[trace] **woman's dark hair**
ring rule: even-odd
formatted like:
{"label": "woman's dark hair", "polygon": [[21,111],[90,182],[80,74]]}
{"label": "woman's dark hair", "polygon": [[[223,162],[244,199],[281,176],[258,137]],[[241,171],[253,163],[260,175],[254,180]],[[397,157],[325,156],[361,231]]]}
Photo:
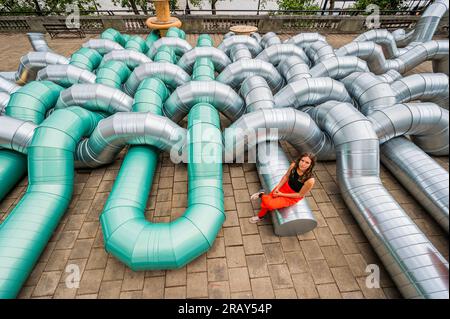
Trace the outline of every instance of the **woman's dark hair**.
{"label": "woman's dark hair", "polygon": [[305,153],[301,154],[295,162],[295,165],[294,170],[297,170],[299,166],[299,163],[302,158],[307,157],[311,160],[311,164],[309,167],[300,178],[299,181],[302,183],[306,182],[308,180],[313,177],[313,170],[316,162],[316,158],[314,154],[305,152],[307,153]]}

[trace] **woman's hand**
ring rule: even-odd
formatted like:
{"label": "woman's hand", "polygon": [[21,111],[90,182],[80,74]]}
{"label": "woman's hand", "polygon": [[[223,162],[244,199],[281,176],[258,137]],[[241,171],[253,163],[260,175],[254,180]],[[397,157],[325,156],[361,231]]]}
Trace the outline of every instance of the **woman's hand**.
{"label": "woman's hand", "polygon": [[283,192],[282,194],[277,188],[273,193],[272,196],[275,198],[281,196],[282,196]]}

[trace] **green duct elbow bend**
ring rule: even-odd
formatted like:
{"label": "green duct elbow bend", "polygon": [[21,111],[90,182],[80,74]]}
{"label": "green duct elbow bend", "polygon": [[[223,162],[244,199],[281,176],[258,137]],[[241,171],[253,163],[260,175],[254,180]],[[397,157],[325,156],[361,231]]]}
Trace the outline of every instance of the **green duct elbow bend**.
{"label": "green duct elbow bend", "polygon": [[131,72],[125,63],[118,61],[111,60],[102,65],[97,71],[96,83],[101,84],[120,89],[122,84],[127,80],[131,73]]}
{"label": "green duct elbow bend", "polygon": [[225,219],[224,211],[222,181],[222,142],[218,112],[210,104],[200,103],[192,108],[188,118],[188,130],[190,138],[187,145],[189,189],[188,200],[188,207],[184,215],[171,223],[152,223],[146,220],[144,213],[152,181],[148,176],[153,176],[156,165],[157,153],[149,147],[132,147],[125,159],[100,219],[103,231],[106,250],[134,270],[155,269],[171,269],[181,267],[208,250],[212,245]]}
{"label": "green duct elbow bend", "polygon": [[122,34],[118,31],[112,28],[109,28],[102,32],[102,33],[100,36],[101,39],[106,39],[111,40],[118,43],[122,46],[124,46],[126,42]]}
{"label": "green duct elbow bend", "polygon": [[69,64],[92,72],[95,69],[100,65],[102,59],[102,55],[95,50],[94,49],[86,48],[82,47],[77,51],[72,54]]}
{"label": "green duct elbow bend", "polygon": [[26,173],[26,167],[27,159],[25,155],[16,152],[11,150],[1,149],[0,152],[0,202],[4,198]]}
{"label": "green duct elbow bend", "polygon": [[101,116],[78,107],[74,107],[63,110],[55,111],[37,128],[32,141],[28,149],[29,159],[28,165],[29,175],[29,183],[26,193],[18,204],[1,225],[0,230],[0,298],[14,298],[29,275],[68,206],[73,192],[74,166],[74,153],[77,143],[82,136],[90,134],[99,122]]}
{"label": "green duct elbow bend", "polygon": [[167,46],[163,46],[159,48],[153,60],[155,62],[166,62],[170,63],[175,64],[177,59],[175,52],[171,47]]}
{"label": "green duct elbow bend", "polygon": [[135,94],[134,99],[132,110],[135,112],[149,112],[158,115],[163,115],[162,106],[168,97],[170,93],[169,91],[161,80],[157,78],[145,78],[140,84]]}
{"label": "green duct elbow bend", "polygon": [[137,35],[136,35],[134,36],[133,36],[127,41],[125,45],[125,49],[128,49],[143,53],[145,54],[148,50],[148,47],[146,42],[144,39]]}

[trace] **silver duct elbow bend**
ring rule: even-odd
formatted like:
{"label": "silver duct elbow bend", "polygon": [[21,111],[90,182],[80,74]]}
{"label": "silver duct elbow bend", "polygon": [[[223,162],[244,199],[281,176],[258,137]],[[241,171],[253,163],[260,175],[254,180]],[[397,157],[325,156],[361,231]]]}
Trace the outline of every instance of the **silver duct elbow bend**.
{"label": "silver duct elbow bend", "polygon": [[333,100],[351,103],[351,98],[348,94],[344,84],[330,78],[303,78],[298,81],[289,83],[274,96],[274,100],[276,108],[292,107],[299,108],[303,106],[317,105],[325,102],[329,100]]}
{"label": "silver duct elbow bend", "polygon": [[283,63],[279,64],[278,69],[284,78],[287,83],[295,82],[304,78],[308,78],[312,77],[309,66],[303,60],[296,56],[293,56],[283,61]]}
{"label": "silver duct elbow bend", "polygon": [[152,62],[152,60],[143,53],[128,49],[121,50],[114,50],[104,55],[101,64],[103,64],[109,61],[118,61],[122,62],[126,64],[128,68],[133,69],[142,64]]}
{"label": "silver duct elbow bend", "polygon": [[254,38],[261,46],[262,37],[259,33],[255,32],[254,32],[250,34],[250,37]]}
{"label": "silver duct elbow bend", "polygon": [[95,83],[96,78],[95,74],[89,71],[69,64],[70,65],[50,65],[40,70],[37,74],[36,80],[48,80],[56,83],[62,86],[67,87],[74,84],[79,84],[88,83],[92,84]]}
{"label": "silver duct elbow bend", "polygon": [[310,114],[318,125],[332,137],[337,153],[337,170],[338,182],[344,199],[363,231],[366,235],[396,284],[405,298],[448,298],[448,263],[384,188],[379,177],[379,142],[370,122],[350,104],[331,101],[310,109]]}
{"label": "silver duct elbow bend", "polygon": [[314,65],[320,62],[324,61],[328,59],[336,56],[336,55],[333,48],[326,42],[320,41],[318,41],[305,48],[305,52],[309,59],[312,63]]}
{"label": "silver duct elbow bend", "polygon": [[83,165],[89,167],[96,167],[111,163],[124,146],[128,144],[133,145],[149,145],[170,153],[176,156],[182,156],[186,141],[186,129],[182,128],[166,117],[148,113],[130,113],[118,113],[105,119],[100,122],[91,135],[89,139],[86,139],[79,144],[74,158]]}
{"label": "silver duct elbow bend", "polygon": [[0,78],[0,92],[5,92],[9,95],[21,88],[21,87],[13,82],[9,81],[8,80],[1,77]]}
{"label": "silver duct elbow bend", "polygon": [[310,73],[312,77],[329,77],[338,80],[343,78],[355,72],[369,72],[369,70],[366,62],[354,56],[341,56],[339,57],[335,56],[327,59],[316,64],[311,68]]}
{"label": "silver duct elbow bend", "polygon": [[124,85],[124,91],[133,97],[139,85],[145,78],[150,77],[155,77],[161,80],[168,86],[173,90],[178,87],[190,81],[191,77],[186,72],[176,65],[170,63],[164,62],[154,62],[141,65],[139,67],[135,68]]}
{"label": "silver duct elbow bend", "polygon": [[270,109],[274,108],[274,104],[273,97],[272,93],[265,79],[259,76],[255,75],[247,78],[242,84],[239,93],[244,98],[246,107],[246,114],[260,109]]}
{"label": "silver duct elbow bend", "polygon": [[411,41],[423,42],[431,40],[438,26],[441,19],[449,9],[449,5],[448,0],[436,0],[425,10],[415,28],[413,33],[411,37]]}
{"label": "silver duct elbow bend", "polygon": [[215,70],[218,72],[222,72],[225,67],[232,63],[231,62],[230,58],[222,51],[214,47],[196,47],[191,50],[185,53],[179,60],[177,64],[179,67],[189,74],[192,74],[194,64],[197,58],[210,58],[214,65]]}
{"label": "silver duct elbow bend", "polygon": [[444,74],[428,73],[419,73],[421,74],[416,74],[399,79],[391,84],[392,89],[396,95],[397,103],[402,103],[414,100],[429,101],[437,104],[446,109],[449,109],[449,85],[448,76]]}
{"label": "silver duct elbow bend", "polygon": [[296,35],[285,41],[285,43],[292,43],[304,49],[309,46],[313,43],[318,42],[316,41],[327,42],[326,38],[318,33],[300,33]]}
{"label": "silver duct elbow bend", "polygon": [[328,136],[322,132],[308,114],[291,108],[284,108],[280,109],[261,109],[244,115],[224,130],[225,150],[225,157],[229,159],[242,158],[246,146],[249,151],[255,151],[254,147],[258,144],[268,141],[286,140],[301,152],[307,151],[313,153],[321,160],[334,159],[334,151],[333,146]]}
{"label": "silver duct elbow bend", "polygon": [[273,65],[267,62],[260,60],[247,60],[243,59],[233,63],[228,66],[221,72],[217,78],[217,82],[218,81],[231,86],[234,89],[238,88],[245,79],[250,76],[254,75],[258,75],[262,77],[266,80],[272,91],[272,92],[276,92],[282,88],[284,83],[284,80]]}
{"label": "silver duct elbow bend", "polygon": [[388,83],[390,84],[399,79],[403,77],[402,76],[398,71],[394,70],[390,70],[385,73],[380,75],[376,75],[377,79],[383,82]]}
{"label": "silver duct elbow bend", "polygon": [[272,45],[263,50],[256,58],[270,63],[274,65],[274,66],[278,66],[281,62],[293,56],[300,58],[305,64],[310,65],[310,61],[308,57],[303,50],[299,47],[293,44],[283,44],[279,43],[281,44]]}
{"label": "silver duct elbow bend", "polygon": [[34,134],[34,130],[36,129],[37,125],[31,122],[24,121],[20,120],[7,116],[0,116],[0,148],[4,148],[16,151],[23,154],[27,154],[27,148],[29,145]]}
{"label": "silver duct elbow bend", "polygon": [[218,49],[223,51],[223,52],[229,56],[230,56],[230,51],[233,46],[238,44],[242,44],[246,45],[252,54],[253,57],[257,56],[262,50],[262,48],[260,44],[253,38],[249,36],[243,35],[236,35],[231,37],[224,39],[222,43],[218,46]]}
{"label": "silver duct elbow bend", "polygon": [[10,99],[10,95],[4,92],[0,92],[0,116],[4,114],[6,111],[6,107]]}
{"label": "silver duct elbow bend", "polygon": [[53,52],[48,46],[47,41],[46,43],[45,37],[43,33],[27,33],[28,38],[32,46],[34,51],[41,52]]}
{"label": "silver duct elbow bend", "polygon": [[262,36],[261,41],[259,42],[261,46],[265,49],[269,48],[271,46],[281,44],[281,41],[279,37],[273,32],[268,32]]}
{"label": "silver duct elbow bend", "polygon": [[31,52],[26,55],[21,57],[19,66],[18,70],[16,74],[16,82],[19,83],[24,84],[35,79],[38,71],[48,65],[59,64],[69,64],[69,60],[63,56],[50,52]]}
{"label": "silver duct elbow bend", "polygon": [[390,171],[415,198],[447,232],[449,232],[449,176],[448,172],[429,156],[414,144],[404,137],[397,137],[385,143],[380,147],[381,153],[381,161]]}
{"label": "silver duct elbow bend", "polygon": [[395,58],[404,53],[404,50],[397,48],[396,41],[392,33],[385,29],[373,29],[375,30],[370,30],[360,35],[353,40],[355,42],[363,42],[367,41],[367,42],[371,41],[382,46],[384,50],[387,54],[386,58]]}
{"label": "silver duct elbow bend", "polygon": [[250,60],[248,59],[252,59],[252,54],[245,44],[237,44],[233,46],[232,47],[230,51],[230,55],[232,62],[235,62],[239,60],[245,59]]}
{"label": "silver duct elbow bend", "polygon": [[163,108],[164,114],[173,121],[177,123],[183,119],[189,112],[193,106],[201,102],[209,103],[216,106],[217,110],[223,114],[233,122],[245,112],[245,106],[244,102],[238,94],[229,86],[216,81],[192,81],[184,85],[178,87],[170,96],[166,101]]}
{"label": "silver duct elbow bend", "polygon": [[0,72],[0,79],[3,79],[11,82],[15,82],[16,80],[16,75],[17,73],[13,71],[9,72],[9,71],[7,72]]}
{"label": "silver duct elbow bend", "polygon": [[70,106],[80,106],[91,111],[96,111],[105,112],[111,114],[118,112],[128,112],[132,109],[133,99],[118,89],[100,84],[76,84],[65,90],[62,91],[55,106],[56,109],[66,108]]}
{"label": "silver duct elbow bend", "polygon": [[161,38],[153,43],[153,44],[149,49],[146,55],[152,59],[153,59],[156,54],[161,47],[163,46],[167,46],[173,49],[174,50],[176,55],[180,56],[184,55],[188,51],[192,50],[192,46],[185,40],[180,38],[168,37],[163,37],[165,38]]}
{"label": "silver duct elbow bend", "polygon": [[106,54],[114,50],[123,50],[124,48],[118,43],[108,39],[90,39],[89,41],[85,42],[82,46],[82,47],[91,49],[95,50],[102,55]]}

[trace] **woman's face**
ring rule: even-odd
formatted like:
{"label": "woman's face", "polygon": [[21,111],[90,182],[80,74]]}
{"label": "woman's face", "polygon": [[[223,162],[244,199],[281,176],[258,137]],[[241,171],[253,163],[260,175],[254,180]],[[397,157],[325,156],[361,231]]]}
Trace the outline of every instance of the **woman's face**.
{"label": "woman's face", "polygon": [[299,164],[299,168],[304,172],[310,167],[312,162],[310,158],[308,157],[304,157],[300,159]]}

